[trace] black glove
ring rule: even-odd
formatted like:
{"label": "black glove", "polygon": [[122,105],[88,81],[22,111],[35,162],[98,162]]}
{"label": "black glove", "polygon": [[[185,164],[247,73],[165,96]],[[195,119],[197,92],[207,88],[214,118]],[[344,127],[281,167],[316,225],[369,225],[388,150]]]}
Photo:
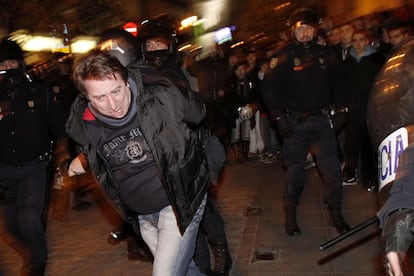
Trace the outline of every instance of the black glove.
{"label": "black glove", "polygon": [[332,118],[333,127],[337,133],[341,132],[344,128],[346,124],[348,117],[348,107],[339,107],[335,109],[334,113],[331,118]]}
{"label": "black glove", "polygon": [[408,209],[403,209],[394,212],[389,215],[385,221],[382,235],[382,239],[384,246],[385,253],[390,252],[406,252],[411,245],[414,240],[414,210]]}
{"label": "black glove", "polygon": [[290,119],[285,116],[281,116],[276,118],[276,123],[277,129],[281,137],[285,139],[291,137],[294,133],[293,125],[292,124],[290,120]]}

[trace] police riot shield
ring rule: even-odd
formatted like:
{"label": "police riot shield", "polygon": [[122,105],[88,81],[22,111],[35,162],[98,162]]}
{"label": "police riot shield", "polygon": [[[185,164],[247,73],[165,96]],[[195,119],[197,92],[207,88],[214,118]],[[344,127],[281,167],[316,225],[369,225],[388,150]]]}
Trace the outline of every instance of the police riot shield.
{"label": "police riot shield", "polygon": [[412,140],[412,136],[414,128],[414,39],[410,39],[393,49],[387,61],[380,72],[372,88],[368,105],[367,114],[368,129],[372,143],[377,150],[378,158],[378,168],[379,198],[381,207],[389,195],[389,191],[394,182],[398,166],[398,157]]}
{"label": "police riot shield", "polygon": [[[410,38],[403,43],[393,48],[386,62],[377,77],[371,90],[367,111],[367,119],[368,129],[372,143],[376,150],[378,155],[378,171],[379,199],[381,208],[388,198],[390,190],[394,183],[396,176],[399,163],[399,156],[413,141],[412,137],[414,133],[414,38]],[[319,250],[324,250],[374,223],[379,219],[375,216],[353,227],[348,231],[321,245]]]}

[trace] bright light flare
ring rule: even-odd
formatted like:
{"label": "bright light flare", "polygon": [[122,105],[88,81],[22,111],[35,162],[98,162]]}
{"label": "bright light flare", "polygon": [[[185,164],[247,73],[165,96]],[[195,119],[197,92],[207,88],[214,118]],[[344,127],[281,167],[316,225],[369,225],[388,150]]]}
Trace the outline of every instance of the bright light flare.
{"label": "bright light flare", "polygon": [[85,53],[95,48],[97,44],[98,40],[98,38],[97,37],[85,36],[81,36],[77,37],[72,40],[71,47],[72,53]]}
{"label": "bright light flare", "polygon": [[22,46],[23,51],[51,51],[55,49],[57,45],[63,44],[63,40],[61,39],[51,37],[39,36],[31,36],[29,35],[26,41]]}
{"label": "bright light flare", "polygon": [[197,22],[198,18],[198,17],[194,15],[195,16],[191,16],[186,18],[181,21],[181,24],[180,29],[184,29],[192,26]]}

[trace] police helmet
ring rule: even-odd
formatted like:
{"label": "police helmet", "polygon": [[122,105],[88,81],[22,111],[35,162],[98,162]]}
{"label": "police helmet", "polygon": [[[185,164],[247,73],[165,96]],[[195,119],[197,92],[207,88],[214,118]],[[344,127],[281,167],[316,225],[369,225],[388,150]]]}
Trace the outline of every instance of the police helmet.
{"label": "police helmet", "polygon": [[[177,52],[177,48],[178,42],[177,37],[177,33],[172,23],[162,18],[157,18],[155,19],[149,19],[142,22],[138,33],[137,38],[141,46],[141,50],[143,57],[144,61],[154,65],[161,65],[167,60],[169,56],[175,55]],[[154,38],[160,38],[164,40],[168,47],[168,49],[164,50],[146,51],[146,40]]]}
{"label": "police helmet", "polygon": [[[292,37],[297,43],[302,44],[306,47],[315,42],[317,37],[318,32],[318,28],[322,21],[315,10],[311,8],[302,8],[295,10],[288,20],[287,25],[291,28],[292,34],[291,32]],[[309,25],[314,27],[315,31],[314,36],[312,40],[308,42],[300,43],[297,41],[295,36],[294,31],[296,28],[301,26],[302,25]]]}
{"label": "police helmet", "polygon": [[11,40],[7,39],[3,39],[0,43],[0,62],[7,60],[17,60],[22,61],[23,59],[23,52],[19,45],[15,42]]}
{"label": "police helmet", "polygon": [[130,33],[123,29],[116,28],[105,31],[100,35],[100,40],[97,47],[98,49],[106,51],[116,58],[120,61],[122,65],[126,66],[132,62],[136,61],[140,56],[138,44],[134,36]]}
{"label": "police helmet", "polygon": [[0,82],[2,87],[5,86],[9,90],[13,90],[16,86],[16,85],[22,81],[25,75],[25,65],[24,61],[23,52],[19,45],[15,42],[11,40],[7,39],[0,40],[0,62],[7,60],[17,60],[19,64],[17,68],[2,70],[0,72]]}

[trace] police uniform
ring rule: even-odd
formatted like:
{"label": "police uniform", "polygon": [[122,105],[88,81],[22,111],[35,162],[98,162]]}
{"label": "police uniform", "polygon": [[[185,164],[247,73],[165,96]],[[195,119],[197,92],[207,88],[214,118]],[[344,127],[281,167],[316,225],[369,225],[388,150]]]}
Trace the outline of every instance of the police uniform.
{"label": "police uniform", "polygon": [[305,162],[308,151],[315,155],[319,170],[327,184],[326,201],[331,212],[334,224],[338,232],[343,232],[349,229],[341,214],[342,190],[342,174],[337,152],[336,137],[330,121],[326,113],[329,112],[329,106],[333,104],[332,83],[330,74],[334,71],[332,67],[336,60],[334,51],[330,48],[312,42],[305,45],[295,41],[279,51],[270,61],[270,70],[265,76],[263,81],[262,94],[264,101],[270,112],[271,118],[275,120],[279,132],[283,139],[283,158],[286,169],[286,189],[284,194],[286,217],[285,227],[288,235],[301,234],[296,221],[296,208],[305,183]]}
{"label": "police uniform", "polygon": [[[0,204],[0,234],[6,239],[7,243],[21,254],[23,258],[23,264],[22,275],[43,275],[46,263],[47,255],[46,240],[42,216],[45,207],[48,178],[47,169],[52,153],[52,141],[56,138],[65,137],[65,113],[58,103],[54,100],[53,93],[43,85],[29,81],[24,74],[22,68],[16,70],[12,69],[13,76],[6,70],[0,78],[0,186],[1,193]],[[10,58],[0,56],[0,61],[19,58],[14,56]],[[5,51],[4,47],[0,43],[0,50]]]}

